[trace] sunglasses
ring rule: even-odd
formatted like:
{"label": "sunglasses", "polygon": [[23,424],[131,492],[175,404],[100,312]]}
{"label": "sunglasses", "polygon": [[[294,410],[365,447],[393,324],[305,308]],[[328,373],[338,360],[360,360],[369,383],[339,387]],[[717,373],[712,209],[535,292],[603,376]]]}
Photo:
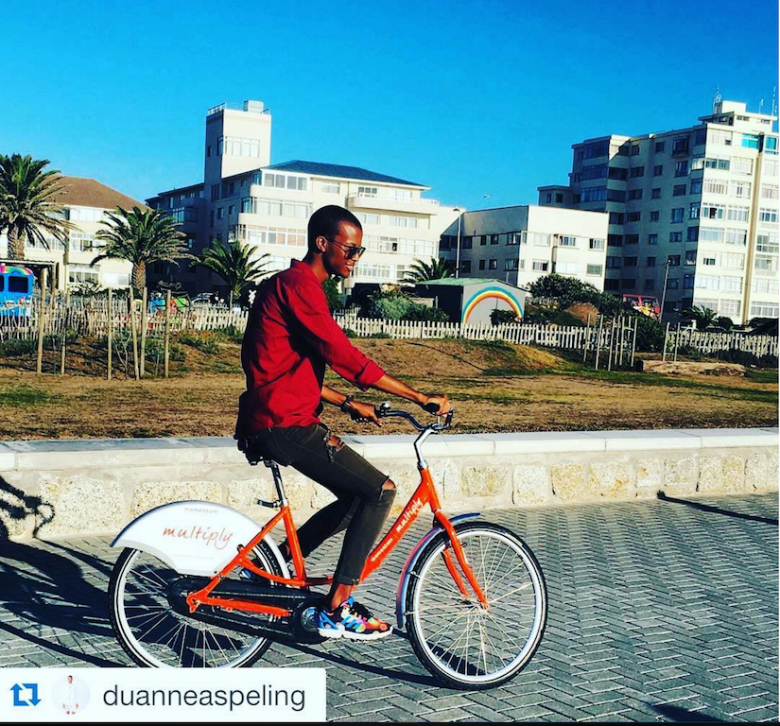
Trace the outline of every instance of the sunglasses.
{"label": "sunglasses", "polygon": [[346,259],[351,259],[362,256],[366,250],[366,247],[360,246],[354,246],[346,245],[330,238],[324,238],[329,242],[335,244],[344,250]]}

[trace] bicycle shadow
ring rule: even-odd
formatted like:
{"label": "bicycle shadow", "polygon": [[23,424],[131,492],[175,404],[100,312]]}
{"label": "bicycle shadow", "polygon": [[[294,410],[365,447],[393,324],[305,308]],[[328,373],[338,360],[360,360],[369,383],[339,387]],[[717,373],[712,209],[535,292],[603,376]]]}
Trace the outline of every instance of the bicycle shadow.
{"label": "bicycle shadow", "polygon": [[52,504],[35,495],[29,495],[22,490],[14,486],[0,475],[0,542],[8,539],[11,535],[10,530],[6,522],[10,520],[15,521],[24,521],[30,517],[35,517],[33,536],[37,536],[41,529],[55,518],[55,511]]}

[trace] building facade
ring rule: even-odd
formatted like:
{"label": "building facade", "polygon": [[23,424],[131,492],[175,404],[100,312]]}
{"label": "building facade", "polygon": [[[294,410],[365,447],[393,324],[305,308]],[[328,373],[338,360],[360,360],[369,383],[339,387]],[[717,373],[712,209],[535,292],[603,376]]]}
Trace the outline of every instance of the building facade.
{"label": "building facade", "polygon": [[[417,259],[427,261],[437,256],[440,233],[458,215],[455,211],[423,196],[429,186],[351,166],[297,160],[271,165],[271,116],[260,101],[246,101],[240,110],[223,105],[210,109],[206,118],[204,182],[186,188],[168,190],[147,201],[151,207],[165,210],[179,222],[193,254],[199,254],[214,240],[225,242],[236,240],[249,244],[267,256],[267,270],[287,269],[292,259],[300,259],[306,254],[306,230],[309,217],[316,210],[331,203],[350,209],[362,223],[367,251],[349,282],[397,283]],[[223,283],[217,276],[202,269],[175,268],[162,264],[152,267],[153,279],[178,279],[190,293],[220,290]]]}
{"label": "building facade", "polygon": [[638,136],[605,136],[575,144],[569,185],[539,187],[540,205],[606,212],[609,218],[605,289],[617,293],[653,294],[663,302],[664,320],[675,320],[680,311],[693,306],[707,307],[737,323],[745,323],[754,317],[778,317],[778,212],[780,181],[777,133],[772,130],[777,116],[748,112],[744,103],[722,101],[715,103],[712,114],[698,118],[700,123],[687,128]]}
{"label": "building facade", "polygon": [[[96,238],[96,233],[106,227],[101,223],[107,219],[106,215],[119,207],[130,209],[135,206],[146,208],[143,204],[93,179],[63,176],[59,182],[60,190],[51,200],[63,207],[62,216],[76,227],[69,232],[69,248],[66,256],[65,244],[46,234],[48,247],[38,245],[28,238],[25,249],[25,260],[22,264],[35,269],[48,268],[54,277],[57,289],[65,289],[66,279],[70,285],[93,282],[103,287],[126,287],[130,285],[131,263],[123,260],[107,259],[92,267],[91,262],[101,252],[103,245]],[[0,237],[0,259],[16,262],[8,259],[7,235],[3,233]]]}
{"label": "building facade", "polygon": [[454,263],[459,262],[460,277],[493,278],[524,288],[540,277],[553,273],[575,277],[603,291],[604,285],[608,214],[542,206],[514,206],[502,208],[465,212],[445,230],[440,242],[440,257]]}

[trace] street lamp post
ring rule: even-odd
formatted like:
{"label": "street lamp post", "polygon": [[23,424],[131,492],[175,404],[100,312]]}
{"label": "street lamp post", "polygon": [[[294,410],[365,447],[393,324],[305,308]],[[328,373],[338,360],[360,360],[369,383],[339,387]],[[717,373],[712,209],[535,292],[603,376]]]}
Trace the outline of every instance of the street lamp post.
{"label": "street lamp post", "polygon": [[669,260],[667,256],[667,260],[665,264],[665,275],[662,293],[661,307],[659,320],[663,319],[665,299],[666,295],[668,278],[669,266]]}
{"label": "street lamp post", "polygon": [[456,264],[455,277],[458,278],[460,269],[460,254],[461,236],[462,214],[460,208],[456,208],[452,211],[458,212],[459,215],[458,220],[458,232],[457,236],[456,257]]}

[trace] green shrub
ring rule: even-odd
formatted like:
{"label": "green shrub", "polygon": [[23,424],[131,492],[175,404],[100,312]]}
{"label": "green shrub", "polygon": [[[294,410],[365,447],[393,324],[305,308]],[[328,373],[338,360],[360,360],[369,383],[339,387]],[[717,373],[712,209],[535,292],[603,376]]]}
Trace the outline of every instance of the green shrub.
{"label": "green shrub", "polygon": [[349,328],[344,328],[344,332],[347,337],[350,338],[358,338],[357,333],[353,330]]}
{"label": "green shrub", "polygon": [[[164,361],[164,340],[156,338],[152,338],[146,340],[146,358],[152,360],[159,359],[159,361]],[[172,341],[169,346],[169,359],[172,361],[182,362],[186,360],[186,351],[182,346]]]}
{"label": "green shrub", "polygon": [[[699,350],[695,346],[687,345],[682,345],[677,349],[677,353],[678,357],[684,357],[696,361],[701,361],[701,354]],[[673,354],[673,347],[671,351]]]}
{"label": "green shrub", "polygon": [[17,357],[35,353],[37,349],[37,341],[34,339],[9,339],[0,343],[0,357]]}
{"label": "green shrub", "polygon": [[538,306],[529,306],[524,317],[524,323],[533,324],[553,324],[561,326],[573,326],[584,327],[584,323],[580,319],[568,312],[561,309]]}
{"label": "green shrub", "polygon": [[212,332],[206,331],[182,331],[178,336],[178,342],[185,345],[195,348],[206,354],[211,355],[217,353],[219,349],[217,337]]}
{"label": "green shrub", "polygon": [[714,325],[722,327],[727,331],[731,331],[734,327],[734,323],[732,319],[726,316],[717,316],[714,321]]}
{"label": "green shrub", "polygon": [[211,331],[217,339],[220,339],[224,342],[242,343],[244,334],[244,330],[233,325],[220,328]]}
{"label": "green shrub", "polygon": [[398,290],[392,290],[387,292],[380,292],[372,294],[368,299],[368,303],[365,309],[367,317],[389,320],[400,320],[409,311],[413,304],[409,296]]}
{"label": "green shrub", "polygon": [[449,318],[445,311],[438,308],[429,307],[425,305],[413,303],[409,309],[408,309],[401,319],[409,321],[434,322],[449,322]]}
{"label": "green shrub", "polygon": [[393,338],[391,334],[381,331],[380,332],[372,333],[366,336],[367,338],[376,339],[388,339]]}
{"label": "green shrub", "polygon": [[631,315],[631,323],[636,322],[637,331],[636,338],[636,350],[644,352],[661,352],[664,344],[665,331],[661,323],[647,316],[640,314]]}
{"label": "green shrub", "polygon": [[490,315],[491,324],[495,326],[503,324],[516,322],[517,317],[514,311],[510,310],[503,310],[495,308]]}
{"label": "green shrub", "polygon": [[731,363],[741,364],[747,367],[774,368],[778,368],[778,360],[777,356],[767,355],[758,356],[754,353],[735,349],[716,351],[713,355],[716,359]]}

